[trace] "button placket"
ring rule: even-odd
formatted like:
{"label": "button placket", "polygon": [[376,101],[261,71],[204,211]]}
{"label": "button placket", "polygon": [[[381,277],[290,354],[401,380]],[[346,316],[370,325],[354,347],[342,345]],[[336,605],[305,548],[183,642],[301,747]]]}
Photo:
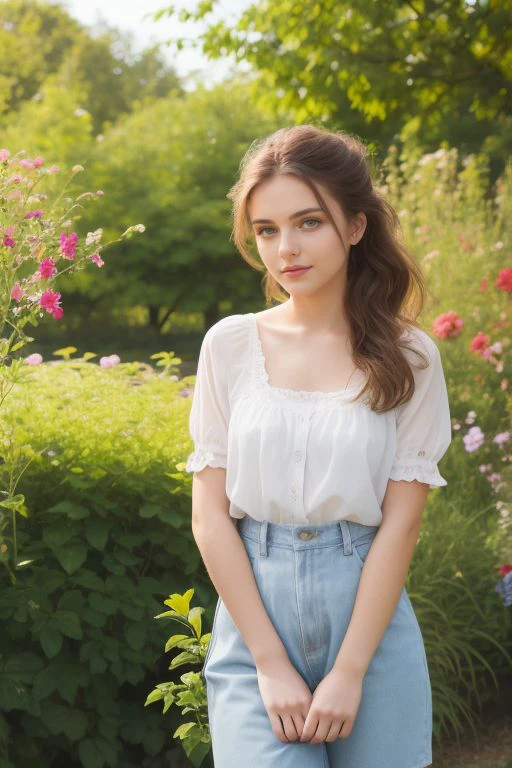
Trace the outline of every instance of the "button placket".
{"label": "button placket", "polygon": [[305,460],[306,452],[305,448],[309,426],[309,423],[304,414],[299,414],[298,419],[298,427],[296,435],[297,439],[296,447],[292,454],[293,460],[296,466],[296,470],[292,474],[292,484],[290,490],[291,497],[295,505],[300,506],[300,514],[304,516],[304,502],[303,498],[304,480]]}

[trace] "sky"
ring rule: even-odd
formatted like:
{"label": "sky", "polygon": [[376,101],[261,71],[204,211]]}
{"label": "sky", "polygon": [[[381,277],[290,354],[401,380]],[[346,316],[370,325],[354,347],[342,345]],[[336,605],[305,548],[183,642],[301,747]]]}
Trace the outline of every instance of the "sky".
{"label": "sky", "polygon": [[[180,23],[174,18],[162,18],[158,23],[143,17],[171,5],[178,9],[194,10],[198,3],[194,0],[143,0],[100,0],[60,0],[59,4],[65,7],[73,17],[90,27],[99,28],[105,23],[133,33],[136,49],[141,50],[152,43],[183,35],[189,37],[197,37],[207,24]],[[233,62],[232,56],[216,61],[208,61],[198,50],[184,48],[181,52],[172,47],[162,46],[162,53],[168,62],[173,65],[179,75],[185,79],[184,88],[192,87],[197,76],[208,86],[222,79],[227,73]],[[218,0],[218,9],[207,17],[207,21],[221,19],[231,21],[237,18],[245,7],[249,6],[254,0]]]}

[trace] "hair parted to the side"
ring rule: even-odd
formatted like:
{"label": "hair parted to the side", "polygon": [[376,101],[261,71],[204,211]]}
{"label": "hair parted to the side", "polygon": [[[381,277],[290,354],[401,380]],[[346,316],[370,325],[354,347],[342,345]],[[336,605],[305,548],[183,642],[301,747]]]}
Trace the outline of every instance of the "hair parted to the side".
{"label": "hair parted to the side", "polygon": [[403,244],[397,212],[372,183],[367,147],[360,140],[344,131],[331,131],[309,123],[280,129],[266,137],[253,142],[241,160],[239,178],[226,196],[233,202],[233,221],[232,238],[242,257],[256,270],[265,272],[263,283],[267,306],[287,300],[288,295],[251,251],[255,243],[248,212],[248,204],[251,193],[259,183],[282,174],[292,174],[308,185],[341,238],[340,233],[317,184],[322,185],[339,204],[347,220],[362,211],[367,216],[367,225],[360,242],[350,247],[347,271],[346,294],[340,298],[349,323],[354,364],[366,375],[366,384],[359,394],[368,393],[369,407],[378,412],[384,412],[407,402],[414,392],[414,380],[411,367],[401,348],[415,352],[428,364],[422,352],[409,346],[402,335],[408,325],[421,328],[417,321],[425,300],[426,286],[419,266]]}

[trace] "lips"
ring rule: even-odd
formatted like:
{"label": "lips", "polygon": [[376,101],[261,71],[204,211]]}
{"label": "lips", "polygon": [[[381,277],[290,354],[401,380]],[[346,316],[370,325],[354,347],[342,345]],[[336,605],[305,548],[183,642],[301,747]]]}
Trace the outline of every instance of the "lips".
{"label": "lips", "polygon": [[303,266],[299,267],[287,268],[282,271],[285,273],[298,271],[302,271],[311,268],[308,266]]}

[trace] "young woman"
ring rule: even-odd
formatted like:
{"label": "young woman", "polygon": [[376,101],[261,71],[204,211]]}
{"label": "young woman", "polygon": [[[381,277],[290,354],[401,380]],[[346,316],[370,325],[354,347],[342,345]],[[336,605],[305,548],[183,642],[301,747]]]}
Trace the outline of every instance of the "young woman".
{"label": "young woman", "polygon": [[[279,130],[252,145],[241,163],[240,178],[228,194],[234,205],[233,238],[242,256],[252,266],[263,271],[267,310],[224,317],[207,330],[201,346],[189,425],[195,448],[186,465],[192,473],[192,530],[205,565],[219,596],[204,671],[215,768],[423,768],[432,762],[432,702],[430,681],[422,634],[404,584],[418,537],[428,488],[447,485],[436,466],[451,442],[451,423],[446,386],[438,347],[417,321],[426,293],[420,270],[400,240],[397,214],[373,185],[364,146],[352,136],[307,124]],[[255,243],[259,260],[249,249]]]}

